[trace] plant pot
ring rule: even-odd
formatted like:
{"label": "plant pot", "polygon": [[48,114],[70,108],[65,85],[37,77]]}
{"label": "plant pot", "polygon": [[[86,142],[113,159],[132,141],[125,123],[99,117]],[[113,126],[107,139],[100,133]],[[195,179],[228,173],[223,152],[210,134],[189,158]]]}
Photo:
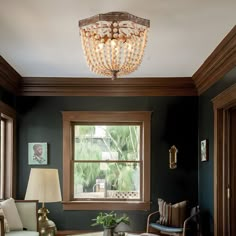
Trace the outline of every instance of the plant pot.
{"label": "plant pot", "polygon": [[104,227],[103,236],[113,236],[114,231],[115,227]]}

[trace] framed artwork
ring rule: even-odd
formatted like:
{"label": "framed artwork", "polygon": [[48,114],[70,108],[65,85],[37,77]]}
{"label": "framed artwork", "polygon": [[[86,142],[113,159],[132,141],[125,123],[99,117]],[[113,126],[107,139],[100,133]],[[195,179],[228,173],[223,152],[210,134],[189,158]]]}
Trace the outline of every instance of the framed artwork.
{"label": "framed artwork", "polygon": [[48,163],[47,147],[47,143],[44,143],[38,142],[36,143],[28,143],[28,164],[31,165],[47,165]]}
{"label": "framed artwork", "polygon": [[208,161],[208,140],[206,139],[204,140],[202,140],[201,143],[201,161]]}

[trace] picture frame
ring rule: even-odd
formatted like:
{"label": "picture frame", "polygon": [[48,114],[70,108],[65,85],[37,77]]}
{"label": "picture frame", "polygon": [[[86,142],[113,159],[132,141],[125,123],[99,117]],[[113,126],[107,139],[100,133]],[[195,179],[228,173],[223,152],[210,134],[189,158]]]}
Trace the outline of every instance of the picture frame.
{"label": "picture frame", "polygon": [[48,146],[46,142],[32,142],[28,143],[28,164],[31,165],[47,165],[48,163]]}
{"label": "picture frame", "polygon": [[201,160],[202,162],[207,161],[208,161],[208,154],[209,156],[208,151],[208,141],[209,140],[205,139],[201,141],[200,150]]}

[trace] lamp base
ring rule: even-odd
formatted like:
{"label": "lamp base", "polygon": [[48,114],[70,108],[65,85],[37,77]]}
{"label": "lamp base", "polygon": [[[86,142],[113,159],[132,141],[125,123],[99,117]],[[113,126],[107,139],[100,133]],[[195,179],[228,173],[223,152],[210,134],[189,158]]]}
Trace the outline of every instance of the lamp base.
{"label": "lamp base", "polygon": [[40,236],[55,236],[57,231],[57,229],[55,223],[47,218],[47,215],[49,212],[47,208],[44,207],[38,210],[39,215],[40,215],[38,219],[39,223],[39,230]]}

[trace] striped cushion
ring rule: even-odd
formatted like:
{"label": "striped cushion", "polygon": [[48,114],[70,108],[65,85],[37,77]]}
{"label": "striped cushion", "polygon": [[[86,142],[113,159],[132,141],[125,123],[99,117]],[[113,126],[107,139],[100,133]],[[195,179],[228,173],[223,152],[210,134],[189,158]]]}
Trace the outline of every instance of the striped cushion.
{"label": "striped cushion", "polygon": [[178,227],[183,227],[184,220],[187,218],[187,201],[183,201],[178,203],[177,203],[171,206],[171,226]]}
{"label": "striped cushion", "polygon": [[163,225],[169,225],[170,223],[171,217],[170,219],[171,213],[170,215],[171,211],[170,213],[171,208],[171,204],[166,203],[163,199],[158,199],[159,210],[160,214],[159,223]]}
{"label": "striped cushion", "polygon": [[158,223],[163,225],[177,227],[183,227],[184,220],[185,220],[187,216],[186,212],[187,206],[187,201],[183,201],[172,205],[170,203],[166,203],[164,200],[159,198],[158,201],[160,216]]}

